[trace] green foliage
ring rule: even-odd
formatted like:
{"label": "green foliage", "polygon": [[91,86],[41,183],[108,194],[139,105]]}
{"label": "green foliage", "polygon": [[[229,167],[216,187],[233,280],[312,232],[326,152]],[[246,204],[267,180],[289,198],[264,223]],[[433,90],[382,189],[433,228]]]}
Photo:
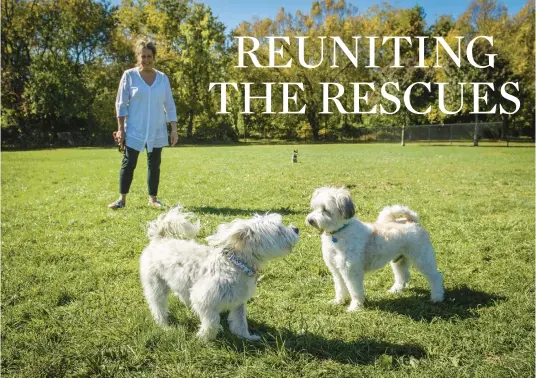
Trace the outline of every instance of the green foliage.
{"label": "green foliage", "polygon": [[[377,145],[300,145],[298,164],[291,164],[293,146],[187,147],[165,149],[159,198],[169,205],[181,203],[200,217],[202,226],[199,243],[221,223],[267,211],[279,211],[287,222],[300,227],[300,241],[291,255],[268,265],[248,309],[250,328],[264,339],[254,344],[232,336],[225,321],[221,321],[224,330],[215,342],[205,345],[196,339],[197,317],[170,295],[172,326],[163,330],[155,324],[145,302],[139,280],[139,255],[148,242],[144,225],[162,213],[146,206],[146,159],[141,155],[126,209],[114,212],[105,206],[116,197],[120,154],[114,149],[73,149],[2,153],[2,277],[1,294],[2,376],[21,377],[460,377],[534,377],[534,210],[534,148],[480,148]],[[361,313],[346,313],[346,307],[328,304],[334,295],[332,279],[322,259],[318,232],[303,225],[313,189],[327,184],[349,186],[356,205],[357,218],[372,222],[384,205],[404,203],[419,213],[422,225],[429,231],[445,281],[447,299],[441,305],[428,302],[429,288],[424,277],[413,270],[409,289],[399,296],[387,293],[393,279],[389,266],[365,277],[367,305]]]}
{"label": "green foliage", "polygon": [[204,114],[210,117],[215,115],[213,104],[210,100],[208,89],[211,82],[223,81],[223,66],[225,52],[224,48],[225,38],[224,34],[225,26],[212,15],[211,10],[202,4],[196,3],[186,21],[181,25],[180,32],[183,41],[179,57],[179,65],[173,75],[178,91],[178,96],[183,112],[186,116],[186,136],[190,138],[193,136],[194,116]]}
{"label": "green foliage", "polygon": [[[56,137],[58,131],[75,131],[85,128],[99,128],[93,121],[95,117],[92,107],[93,100],[104,88],[93,85],[98,79],[83,75],[97,64],[103,69],[108,50],[107,46],[114,32],[113,9],[106,3],[84,0],[38,1],[26,1],[8,0],[3,2],[2,85],[8,95],[2,105],[3,109],[7,109],[8,128],[16,128],[18,133],[25,138],[32,138],[37,133],[51,134],[53,141]],[[46,143],[45,138],[36,142],[42,145]]]}
{"label": "green foliage", "polygon": [[[482,115],[481,121],[502,121],[504,135],[512,124],[522,124],[534,132],[535,117],[534,82],[534,4],[529,1],[518,14],[511,15],[495,0],[474,0],[458,18],[440,15],[434,24],[426,25],[424,7],[399,8],[386,4],[361,10],[347,2],[326,0],[312,2],[310,9],[290,14],[282,8],[274,18],[246,20],[227,35],[224,26],[206,5],[189,0],[122,0],[120,7],[111,7],[108,1],[86,0],[7,0],[1,2],[2,124],[2,144],[14,144],[34,138],[33,146],[55,144],[58,131],[81,132],[88,144],[96,143],[95,135],[108,133],[116,127],[114,100],[120,73],[136,63],[131,47],[138,37],[150,37],[158,46],[157,67],[170,77],[179,117],[179,127],[189,140],[216,140],[248,136],[289,139],[302,138],[305,122],[314,140],[341,130],[354,134],[356,127],[465,122],[474,117],[469,112],[472,102],[470,85],[464,89],[465,105],[460,114],[451,116],[438,111],[438,92],[434,85],[431,93],[422,88],[412,93],[411,102],[418,111],[434,104],[432,112],[423,116],[410,113],[404,106],[394,115],[366,114],[321,114],[323,102],[320,82],[338,82],[346,88],[341,102],[350,112],[353,107],[353,82],[373,82],[376,90],[369,95],[369,106],[382,104],[392,111],[393,104],[380,96],[380,86],[387,81],[399,82],[402,91],[395,94],[400,100],[407,85],[418,81],[447,83],[446,109],[457,109],[460,98],[458,82],[494,82],[496,90],[490,97],[489,109],[502,99],[498,88],[507,81],[519,81],[521,110],[515,115]],[[461,69],[441,52],[442,69],[417,69],[416,39],[411,47],[405,42],[401,42],[401,63],[405,68],[393,68],[393,41],[381,44],[383,36],[443,36],[456,51],[457,36],[464,36],[463,50],[469,40],[478,35],[494,35],[494,46],[476,45],[476,61],[485,60],[488,53],[497,54],[495,69],[476,69],[463,59]],[[307,107],[304,115],[262,114],[265,101],[252,99],[252,114],[244,114],[244,87],[239,85],[239,91],[229,88],[227,102],[229,115],[218,114],[220,97],[216,90],[208,92],[209,84],[214,82],[253,83],[251,96],[265,96],[264,82],[286,82],[303,83],[304,91],[292,86],[289,95],[298,94],[298,104],[291,104],[291,112]],[[375,58],[378,69],[368,69],[368,51],[360,50],[357,69],[339,50],[338,67],[331,67],[332,46],[328,37],[325,41],[323,63],[315,69],[302,68],[298,61],[298,49],[293,36],[307,36],[305,59],[312,63],[321,61],[320,36],[337,36],[353,51],[353,36],[362,36],[361,43],[366,48],[366,36],[377,36]],[[262,65],[268,64],[268,48],[265,36],[289,36],[293,44],[276,43],[276,49],[282,47],[284,56],[276,58],[275,64],[285,64],[291,57],[294,64],[289,68],[237,68],[237,51],[236,36],[255,36],[262,42],[257,54]],[[282,112],[282,85],[274,85],[272,95],[272,111]],[[432,37],[426,40],[425,59],[428,66],[435,65],[435,46]]]}
{"label": "green foliage", "polygon": [[[128,36],[133,40],[141,36],[149,36],[157,43],[157,64],[170,78],[178,112],[179,124],[186,126],[186,137],[192,138],[195,126],[199,125],[199,118],[215,118],[215,109],[208,95],[209,82],[223,81],[223,67],[226,52],[224,48],[225,38],[224,32],[225,26],[214,17],[209,7],[202,4],[188,1],[138,1],[124,2],[119,14],[120,25],[128,32]],[[201,132],[205,136],[211,134],[211,129],[217,128],[217,122],[209,122]]]}

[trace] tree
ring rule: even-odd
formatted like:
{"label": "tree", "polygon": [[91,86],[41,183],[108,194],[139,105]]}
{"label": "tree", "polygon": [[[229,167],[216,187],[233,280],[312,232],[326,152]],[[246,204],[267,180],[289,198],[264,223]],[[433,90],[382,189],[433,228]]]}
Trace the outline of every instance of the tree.
{"label": "tree", "polygon": [[209,84],[220,77],[220,66],[225,53],[224,48],[225,38],[224,34],[225,26],[213,16],[211,10],[202,4],[196,3],[185,21],[181,26],[180,30],[182,38],[182,48],[179,57],[178,69],[174,74],[174,78],[178,86],[179,97],[182,107],[187,115],[187,137],[192,137],[195,115],[209,110],[210,101],[208,92]]}
{"label": "tree", "polygon": [[25,114],[23,95],[25,86],[30,74],[32,42],[36,40],[37,26],[38,1],[6,0],[1,2],[2,21],[1,26],[1,53],[2,73],[1,77],[2,89],[2,128],[16,127],[22,128],[24,124]]}
{"label": "tree", "polygon": [[89,91],[84,71],[93,65],[103,63],[114,28],[113,12],[114,8],[105,3],[87,0],[34,1],[30,2],[10,0],[2,3],[3,18],[2,49],[2,84],[7,93],[3,103],[3,126],[18,127],[18,132],[29,134],[34,131],[51,132],[54,137],[58,131],[66,131],[83,127],[89,124],[91,101],[95,94]]}
{"label": "tree", "polygon": [[[222,67],[225,59],[225,37],[224,32],[225,26],[214,17],[210,8],[202,4],[189,1],[161,0],[123,0],[119,18],[122,26],[125,31],[125,37],[133,41],[141,36],[153,39],[157,45],[157,63],[170,77],[178,111],[179,124],[186,124],[186,133],[188,138],[193,136],[195,117],[211,111],[210,101],[208,93],[209,83],[220,79],[223,73]],[[203,125],[209,128],[216,125],[215,121],[213,125]]]}

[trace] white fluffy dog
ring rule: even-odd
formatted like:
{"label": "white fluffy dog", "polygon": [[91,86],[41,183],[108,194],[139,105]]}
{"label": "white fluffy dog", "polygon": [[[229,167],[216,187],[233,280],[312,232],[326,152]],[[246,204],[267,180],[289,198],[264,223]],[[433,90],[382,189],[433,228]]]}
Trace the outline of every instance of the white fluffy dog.
{"label": "white fluffy dog", "polygon": [[418,223],[418,215],[407,207],[398,205],[384,208],[380,213],[375,223],[362,223],[354,217],[355,209],[349,191],[343,188],[325,187],[314,190],[311,201],[312,212],[306,217],[306,223],[322,231],[322,250],[324,260],[333,277],[335,288],[335,298],[332,303],[341,304],[350,295],[351,301],[348,311],[358,310],[365,302],[363,279],[366,272],[377,270],[390,261],[396,281],[389,291],[396,294],[404,289],[410,277],[409,265],[411,264],[427,278],[431,287],[431,300],[435,302],[442,301],[444,296],[442,275],[437,269],[434,251],[428,234]]}
{"label": "white fluffy dog", "polygon": [[255,293],[257,278],[257,272],[264,267],[267,261],[288,254],[299,239],[297,227],[283,225],[281,216],[277,214],[256,215],[250,219],[239,219],[219,226],[216,233],[206,238],[209,245],[201,245],[192,240],[200,230],[199,221],[195,222],[193,214],[181,212],[181,207],[176,207],[149,224],[148,233],[150,244],[144,249],[140,259],[140,271],[143,290],[150,309],[157,323],[167,326],[168,320],[168,294],[170,289],[177,296],[199,316],[201,324],[198,334],[201,339],[210,340],[215,338],[220,328],[220,312],[229,311],[228,319],[230,330],[235,334],[250,340],[259,340],[259,336],[249,333],[246,317],[246,303]]}

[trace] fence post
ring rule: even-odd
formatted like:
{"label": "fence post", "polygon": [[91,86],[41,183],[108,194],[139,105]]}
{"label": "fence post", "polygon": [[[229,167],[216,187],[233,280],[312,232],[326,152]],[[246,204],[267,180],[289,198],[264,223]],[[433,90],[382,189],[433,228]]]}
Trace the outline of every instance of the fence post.
{"label": "fence post", "polygon": [[[508,148],[509,146],[509,132],[512,127],[511,128],[509,123],[505,134],[505,135],[507,146]],[[513,127],[515,124],[515,116],[514,114],[512,125]]]}
{"label": "fence post", "polygon": [[473,146],[478,146],[478,137],[479,127],[478,114],[476,114],[475,117],[475,124]]}

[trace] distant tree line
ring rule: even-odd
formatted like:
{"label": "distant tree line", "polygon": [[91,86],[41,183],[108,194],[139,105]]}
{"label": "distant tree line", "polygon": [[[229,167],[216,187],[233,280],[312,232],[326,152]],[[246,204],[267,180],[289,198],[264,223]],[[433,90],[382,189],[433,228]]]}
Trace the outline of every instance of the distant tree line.
{"label": "distant tree line", "polygon": [[[304,138],[323,139],[331,132],[350,132],[354,128],[422,124],[468,122],[475,118],[466,105],[455,116],[436,111],[421,116],[403,110],[391,115],[367,114],[319,114],[322,96],[315,83],[330,81],[344,84],[348,90],[351,82],[374,82],[378,88],[386,81],[411,82],[493,82],[498,87],[508,81],[519,81],[520,110],[512,115],[498,113],[479,116],[481,121],[502,122],[505,134],[512,125],[523,128],[526,135],[535,135],[534,4],[531,0],[515,15],[509,15],[505,6],[494,0],[474,0],[457,19],[442,15],[432,26],[425,23],[425,9],[419,6],[403,10],[383,4],[363,11],[341,0],[313,1],[310,10],[291,15],[281,8],[275,19],[260,19],[245,21],[229,33],[208,6],[188,0],[123,0],[120,6],[111,6],[108,1],[81,0],[2,0],[1,5],[1,79],[2,91],[1,112],[2,144],[4,148],[36,148],[66,144],[91,146],[111,143],[111,133],[116,127],[114,102],[121,73],[135,63],[131,45],[141,36],[153,39],[158,47],[157,68],[169,75],[177,108],[182,136],[191,142],[235,141],[242,137],[299,140]],[[477,69],[463,62],[461,69],[445,58],[443,69],[392,69],[393,49],[379,47],[376,51],[377,70],[351,66],[342,59],[338,70],[331,69],[328,62],[314,69],[305,69],[297,65],[283,69],[237,68],[237,36],[253,36],[260,40],[269,35],[286,36],[338,36],[352,47],[352,36],[441,36],[455,48],[459,35],[466,41],[477,35],[494,36],[494,46],[475,50],[476,60],[490,53],[497,54],[494,69]],[[228,114],[219,114],[220,94],[207,89],[212,82],[260,83],[252,86],[252,95],[264,96],[264,82],[302,82],[305,88],[298,100],[297,109],[306,104],[306,114],[263,114],[264,100],[252,100],[253,114],[243,114],[244,87],[228,92]],[[414,92],[411,102],[417,107],[438,102],[438,92]],[[405,44],[401,49],[401,58],[405,67],[415,66],[417,57]],[[319,44],[308,43],[304,54],[314,60],[319,56]],[[448,89],[445,96],[453,109],[459,106],[459,93]],[[436,53],[428,38],[425,60],[434,60]],[[268,61],[267,45],[263,44],[256,53],[260,60]],[[296,46],[281,45],[289,58],[297,56]],[[281,86],[274,86],[272,94],[273,99],[282,99]],[[487,109],[498,103],[499,97],[490,95]],[[370,101],[382,101],[372,94]]]}

